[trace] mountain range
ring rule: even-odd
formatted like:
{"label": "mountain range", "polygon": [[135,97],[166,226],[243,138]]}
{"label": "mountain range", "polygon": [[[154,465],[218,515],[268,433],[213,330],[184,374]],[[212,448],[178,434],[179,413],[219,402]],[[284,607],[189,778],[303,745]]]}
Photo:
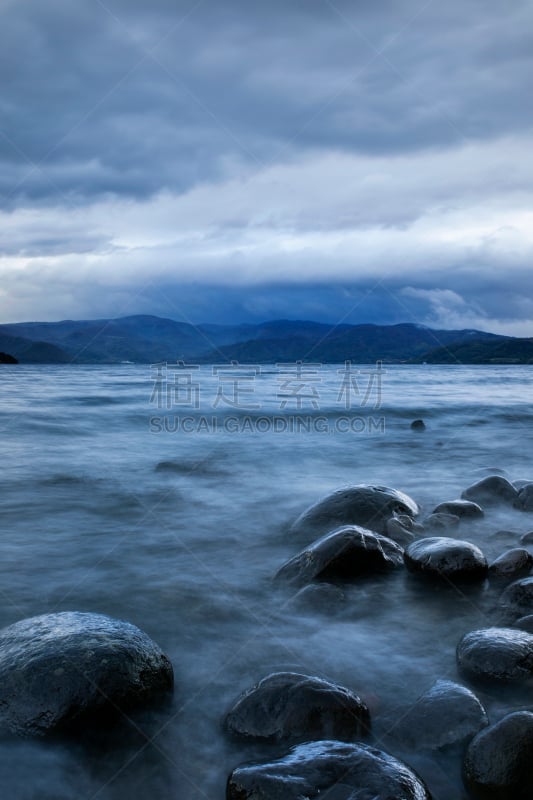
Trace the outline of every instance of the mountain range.
{"label": "mountain range", "polygon": [[74,321],[17,323],[0,325],[0,350],[16,358],[20,363],[83,363],[87,364],[128,362],[141,363],[173,362],[181,360],[191,363],[222,363],[232,361],[243,363],[273,363],[299,360],[318,363],[337,363],[350,360],[356,363],[374,363],[378,360],[391,363],[533,363],[533,340],[502,336],[472,329],[454,330],[437,330],[421,325],[406,323],[391,325],[361,324],[357,325],[341,324],[336,326],[309,321],[276,320],[259,324],[221,325],[194,325],[149,315],[135,315],[122,318]]}

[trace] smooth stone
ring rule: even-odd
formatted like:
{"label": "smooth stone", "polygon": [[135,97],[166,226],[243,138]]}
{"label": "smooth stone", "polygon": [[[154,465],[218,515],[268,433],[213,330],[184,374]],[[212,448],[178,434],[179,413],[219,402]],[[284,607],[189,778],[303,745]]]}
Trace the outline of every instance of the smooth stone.
{"label": "smooth stone", "polygon": [[515,581],[505,589],[500,598],[500,605],[508,614],[512,614],[515,618],[519,616],[523,616],[533,612],[533,576]]}
{"label": "smooth stone", "polygon": [[533,556],[525,548],[513,548],[503,553],[493,562],[489,566],[489,576],[500,579],[509,579],[514,580],[526,575],[530,572],[533,565]]}
{"label": "smooth stone", "polygon": [[437,512],[429,515],[424,521],[424,527],[438,530],[454,528],[458,526],[460,522],[460,517],[456,515],[442,512]]}
{"label": "smooth stone", "polygon": [[529,531],[521,536],[520,540],[520,544],[527,545],[533,545],[533,531]]}
{"label": "smooth stone", "polygon": [[173,688],[173,672],[171,663],[158,646],[143,632],[133,625],[104,615],[78,612],[60,612],[22,620],[0,631],[0,727],[18,735],[43,735],[53,731],[66,731],[101,722],[149,703]]}
{"label": "smooth stone", "polygon": [[438,680],[433,687],[421,696],[404,714],[400,708],[401,719],[393,732],[393,736],[406,746],[416,749],[437,749],[455,744],[463,743],[470,739],[484,727],[488,725],[488,717],[482,704],[471,690],[459,684],[446,680]]}
{"label": "smooth stone", "polygon": [[387,537],[401,546],[404,547],[406,546],[415,540],[415,535],[410,527],[404,526],[399,518],[392,518],[387,521]]}
{"label": "smooth stone", "polygon": [[276,575],[276,579],[294,585],[303,585],[315,580],[336,581],[349,581],[360,576],[385,572],[403,565],[403,549],[390,539],[373,532],[357,526],[345,526],[329,533],[310,545],[283,565]]}
{"label": "smooth stone", "polygon": [[457,648],[457,660],[460,671],[470,679],[497,682],[514,682],[523,681],[533,676],[533,635],[513,628],[487,628],[468,633],[461,640]]}
{"label": "smooth stone", "polygon": [[515,508],[524,511],[529,512],[533,511],[533,483],[528,483],[519,490],[518,495],[514,503]]}
{"label": "smooth stone", "polygon": [[415,501],[405,494],[394,489],[386,487],[362,484],[340,489],[322,499],[302,513],[292,526],[291,531],[297,534],[322,535],[341,525],[358,525],[385,535],[387,520],[394,516],[401,515],[416,517],[419,512],[419,508]]}
{"label": "smooth stone", "polygon": [[226,716],[224,722],[225,730],[232,735],[242,738],[277,742],[289,740],[293,742],[326,739],[335,739],[351,741],[368,734],[370,729],[370,713],[365,703],[355,694],[343,687],[319,678],[295,673],[275,673],[265,678],[241,696]]}
{"label": "smooth stone", "polygon": [[277,760],[257,765],[247,765],[236,769],[229,777],[226,795],[227,800],[313,800],[318,797],[339,800],[432,800],[427,787],[411,768],[401,761],[382,751],[363,744],[348,744],[335,741],[322,741],[302,744],[294,748],[285,756]]}
{"label": "smooth stone", "polygon": [[287,602],[286,606],[293,611],[305,613],[307,612],[331,614],[337,612],[344,604],[346,597],[344,593],[338,586],[328,583],[322,583],[318,584],[310,584],[305,586],[301,589]]}
{"label": "smooth stone", "polygon": [[523,488],[528,485],[532,484],[533,482],[531,479],[519,479],[512,482],[514,487],[516,488],[518,492]]}
{"label": "smooth stone", "polygon": [[417,419],[412,422],[410,426],[412,430],[419,432],[423,431],[426,429],[426,425],[422,419]]}
{"label": "smooth stone", "polygon": [[445,537],[428,537],[417,541],[407,547],[404,554],[405,565],[410,572],[430,577],[435,576],[456,581],[482,580],[486,577],[488,570],[487,562],[481,550],[476,546],[468,542]]}
{"label": "smooth stone", "polygon": [[445,513],[454,515],[463,518],[472,518],[485,516],[484,515],[483,509],[476,503],[467,500],[457,499],[458,500],[447,501],[439,504],[433,511],[433,513]]}
{"label": "smooth stone", "polygon": [[520,618],[513,623],[513,627],[515,627],[519,629],[533,634],[533,613],[532,615],[528,615]]}
{"label": "smooth stone", "polygon": [[526,711],[518,711],[508,715],[495,724],[480,732],[470,743],[465,758],[463,771],[465,784],[474,797],[484,800],[530,800],[533,795],[531,765],[533,761],[533,713]]}
{"label": "smooth stone", "polygon": [[518,497],[518,491],[505,477],[493,475],[484,478],[469,487],[462,492],[461,498],[467,500],[472,501],[479,504],[483,503],[487,504],[504,502],[505,503],[513,503]]}

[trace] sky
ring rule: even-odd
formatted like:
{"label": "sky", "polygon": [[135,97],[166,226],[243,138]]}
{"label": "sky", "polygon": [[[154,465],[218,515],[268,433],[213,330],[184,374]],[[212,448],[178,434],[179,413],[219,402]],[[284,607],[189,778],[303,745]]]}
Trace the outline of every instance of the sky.
{"label": "sky", "polygon": [[0,322],[95,318],[150,313],[190,322],[235,323],[281,318],[380,323],[415,322],[441,328],[475,328],[519,336],[533,336],[533,107],[530,99],[533,70],[533,4],[519,0],[283,0],[19,0],[0,0]]}

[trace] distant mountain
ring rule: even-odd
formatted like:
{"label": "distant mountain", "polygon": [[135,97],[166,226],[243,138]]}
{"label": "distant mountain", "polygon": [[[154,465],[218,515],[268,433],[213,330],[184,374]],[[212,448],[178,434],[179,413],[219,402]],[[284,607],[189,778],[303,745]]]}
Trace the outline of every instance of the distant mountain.
{"label": "distant mountain", "polygon": [[453,346],[476,347],[478,342],[494,346],[498,343],[523,341],[474,330],[435,330],[417,324],[380,325],[364,324],[335,326],[309,321],[276,320],[254,325],[250,324],[221,326],[208,324],[197,326],[149,315],[135,315],[122,318],[74,321],[18,323],[0,326],[0,349],[13,354],[20,362],[55,363],[118,363],[124,361],[139,363],[173,362],[183,360],[192,363],[221,363],[234,360],[243,363],[283,362],[300,360],[321,363],[336,363],[350,360],[356,363],[373,363],[379,360],[394,363],[442,358],[446,364],[461,359],[460,351],[449,361]]}
{"label": "distant mountain", "polygon": [[413,359],[411,363],[452,364],[456,363],[469,364],[533,364],[533,338],[504,338],[496,341],[477,339],[452,343],[448,346],[434,349],[420,357]]}

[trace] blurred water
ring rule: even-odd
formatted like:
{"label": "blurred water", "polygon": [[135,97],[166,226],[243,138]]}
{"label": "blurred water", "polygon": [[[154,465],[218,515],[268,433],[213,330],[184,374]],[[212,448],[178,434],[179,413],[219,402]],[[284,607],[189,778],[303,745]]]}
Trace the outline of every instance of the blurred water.
{"label": "blurred water", "polygon": [[[175,380],[175,372],[158,375],[147,366],[2,366],[0,421],[3,469],[1,504],[4,531],[0,541],[0,625],[45,612],[73,609],[101,612],[129,620],[148,632],[171,657],[177,677],[173,707],[139,718],[138,734],[112,738],[93,752],[79,745],[5,741],[0,748],[0,782],[6,797],[118,800],[148,797],[158,800],[223,800],[228,772],[241,762],[268,755],[260,748],[226,741],[220,729],[221,716],[239,693],[272,670],[289,669],[316,674],[343,683],[368,699],[380,735],[379,719],[399,704],[413,701],[438,678],[456,679],[455,647],[462,633],[491,621],[497,593],[488,585],[469,595],[422,589],[403,573],[383,579],[361,581],[350,589],[338,613],[297,613],[288,596],[272,588],[271,575],[301,546],[288,535],[289,523],[309,504],[342,484],[366,482],[393,486],[413,496],[427,513],[439,502],[457,497],[465,486],[498,469],[512,479],[532,477],[532,367],[387,366],[381,377],[357,374],[349,381],[350,395],[343,393],[343,367],[330,366],[290,378],[274,366],[233,383],[205,366]],[[533,516],[507,508],[490,511],[482,521],[463,522],[457,535],[480,544],[489,559],[518,542],[521,534],[533,528]],[[426,777],[436,800],[462,797],[457,760],[398,752]],[[494,718],[531,700],[491,695],[482,697]],[[409,422],[422,416],[427,431],[414,433]]]}

